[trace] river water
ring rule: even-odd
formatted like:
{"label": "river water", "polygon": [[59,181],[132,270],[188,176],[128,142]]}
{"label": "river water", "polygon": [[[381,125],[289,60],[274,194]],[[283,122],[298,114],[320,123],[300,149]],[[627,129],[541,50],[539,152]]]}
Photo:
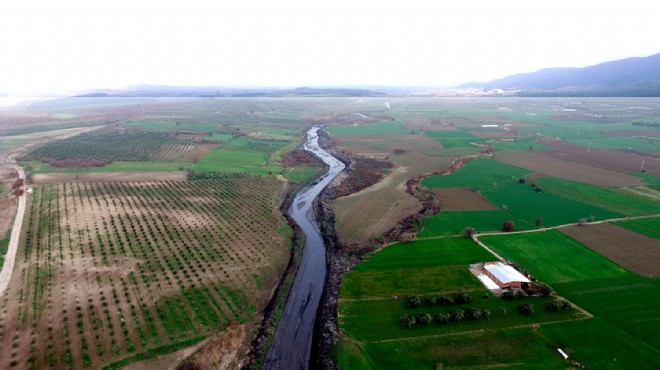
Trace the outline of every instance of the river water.
{"label": "river water", "polygon": [[321,148],[318,143],[318,132],[323,127],[315,126],[307,132],[307,141],[304,146],[305,150],[314,154],[329,166],[328,171],[298,193],[288,211],[289,214],[302,230],[305,236],[305,243],[299,268],[290,290],[281,319],[276,330],[273,341],[264,363],[263,369],[308,369],[316,314],[324,286],[326,271],[326,251],[312,207],[314,200],[320,193],[345,167],[343,163]]}

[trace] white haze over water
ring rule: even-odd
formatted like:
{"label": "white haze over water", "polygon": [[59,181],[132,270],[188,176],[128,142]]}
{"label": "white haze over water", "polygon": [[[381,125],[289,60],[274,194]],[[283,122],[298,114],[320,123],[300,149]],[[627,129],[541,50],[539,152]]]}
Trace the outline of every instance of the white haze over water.
{"label": "white haze over water", "polygon": [[544,1],[538,0],[406,1],[235,1],[19,0],[5,0],[0,7],[0,93],[62,91],[90,88],[114,88],[134,84],[253,86],[280,86],[284,87],[342,85],[450,86],[470,81],[482,81],[549,67],[580,67],[633,56],[646,56],[660,52],[660,21],[660,2],[637,0],[617,1]]}

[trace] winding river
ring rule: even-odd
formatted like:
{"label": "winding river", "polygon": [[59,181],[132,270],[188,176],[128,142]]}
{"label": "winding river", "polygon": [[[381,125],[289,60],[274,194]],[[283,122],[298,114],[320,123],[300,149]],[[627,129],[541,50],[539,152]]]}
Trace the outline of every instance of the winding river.
{"label": "winding river", "polygon": [[318,141],[318,132],[323,127],[315,126],[307,132],[307,141],[304,145],[305,150],[314,154],[329,166],[328,171],[298,193],[288,211],[290,215],[304,232],[305,242],[300,265],[287,299],[281,319],[276,330],[272,344],[264,363],[263,369],[307,369],[309,365],[313,332],[317,310],[324,286],[326,271],[326,251],[312,207],[314,200],[327,185],[345,168],[344,164],[319,146]]}

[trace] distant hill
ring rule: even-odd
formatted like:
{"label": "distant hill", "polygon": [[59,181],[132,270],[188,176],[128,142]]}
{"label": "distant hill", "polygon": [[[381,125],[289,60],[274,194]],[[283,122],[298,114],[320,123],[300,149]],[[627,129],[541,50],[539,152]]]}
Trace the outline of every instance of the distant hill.
{"label": "distant hill", "polygon": [[660,96],[660,53],[646,57],[636,57],[607,62],[582,68],[549,68],[530,73],[522,73],[483,83],[471,83],[465,84],[459,87],[475,87],[487,89],[513,89],[520,90],[516,95],[529,96]]}
{"label": "distant hill", "polygon": [[387,96],[386,93],[364,89],[350,88],[318,88],[302,87],[294,89],[256,88],[243,88],[203,87],[167,86],[139,85],[127,89],[113,90],[103,90],[93,91],[83,94],[77,95],[77,97],[272,97],[295,96],[311,96],[352,97]]}

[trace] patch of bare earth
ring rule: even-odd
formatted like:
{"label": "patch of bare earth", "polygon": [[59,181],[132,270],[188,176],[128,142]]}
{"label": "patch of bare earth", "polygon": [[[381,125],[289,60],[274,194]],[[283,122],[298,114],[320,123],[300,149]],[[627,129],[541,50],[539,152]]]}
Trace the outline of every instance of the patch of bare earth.
{"label": "patch of bare earth", "polygon": [[539,151],[538,153],[551,157],[600,168],[607,170],[621,172],[631,172],[640,171],[642,162],[644,162],[644,168],[649,173],[660,176],[660,158],[652,156],[646,156],[642,154],[623,150],[613,150],[587,149],[587,147],[563,141],[555,140],[546,140],[541,143],[554,149],[547,151]]}
{"label": "patch of bare earth", "polygon": [[639,178],[629,175],[590,166],[556,158],[534,152],[503,152],[495,154],[494,158],[501,162],[524,168],[550,176],[585,183],[604,186],[618,186],[641,185],[646,183]]}
{"label": "patch of bare earth", "polygon": [[435,189],[428,189],[434,193],[436,199],[439,203],[442,210],[458,211],[481,210],[498,210],[498,208],[484,197],[484,196],[470,188],[437,188]]}
{"label": "patch of bare earth", "polygon": [[563,233],[575,239],[593,250],[625,268],[640,275],[648,277],[660,277],[660,241],[613,224],[603,223],[594,225],[572,226],[558,229]]}
{"label": "patch of bare earth", "polygon": [[220,144],[216,143],[206,143],[202,144],[196,145],[193,149],[186,153],[183,157],[178,160],[178,162],[196,162],[200,160],[206,156],[212,150]]}
{"label": "patch of bare earth", "polygon": [[37,174],[33,175],[33,182],[36,184],[54,184],[66,182],[116,182],[120,181],[124,182],[147,181],[185,181],[188,174],[184,171],[173,171],[171,172],[102,172],[80,173],[55,173]]}

